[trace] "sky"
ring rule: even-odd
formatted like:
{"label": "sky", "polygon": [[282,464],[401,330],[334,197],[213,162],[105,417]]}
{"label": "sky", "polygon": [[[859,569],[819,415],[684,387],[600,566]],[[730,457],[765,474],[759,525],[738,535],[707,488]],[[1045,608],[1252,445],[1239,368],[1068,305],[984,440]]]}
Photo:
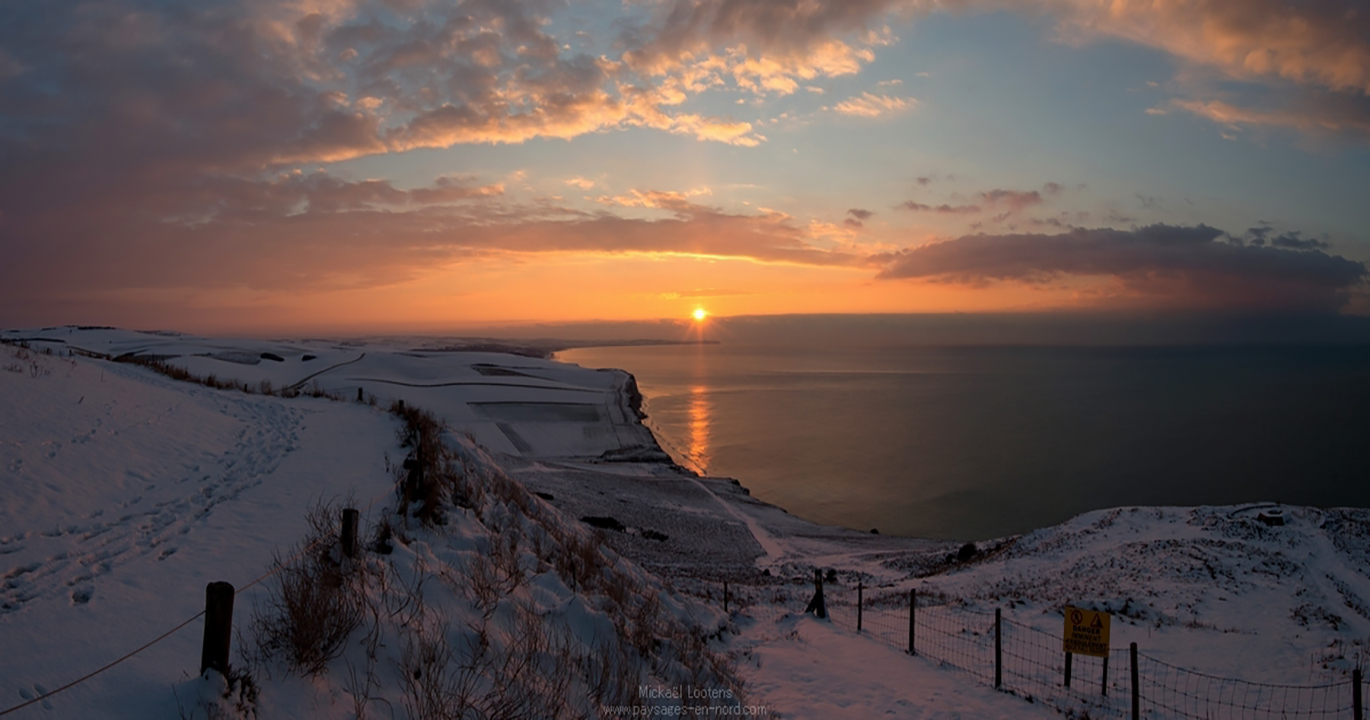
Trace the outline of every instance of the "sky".
{"label": "sky", "polygon": [[496,324],[687,318],[698,307],[715,316],[802,313],[1220,313],[1279,317],[1370,315],[1370,12],[1354,0],[645,0],[566,2],[546,0],[212,0],[187,4],[155,0],[7,0],[0,9],[0,325],[101,324],[207,332],[438,330]]}

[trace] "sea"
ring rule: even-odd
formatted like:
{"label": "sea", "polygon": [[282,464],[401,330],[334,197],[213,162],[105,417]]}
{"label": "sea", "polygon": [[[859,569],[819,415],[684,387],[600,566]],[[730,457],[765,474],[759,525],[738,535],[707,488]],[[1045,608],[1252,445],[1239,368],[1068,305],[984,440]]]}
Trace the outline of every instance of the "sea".
{"label": "sea", "polygon": [[974,541],[1031,531],[1094,509],[1139,505],[1179,506],[1274,502],[1304,505],[1370,507],[1370,346],[1286,345],[925,345],[906,338],[873,336],[862,342],[825,342],[773,333],[755,339],[739,333],[716,342],[575,349],[558,353],[558,359],[588,367],[625,369],[637,378],[650,428],[676,462],[703,475],[736,478],[757,497],[813,522],[896,535]]}

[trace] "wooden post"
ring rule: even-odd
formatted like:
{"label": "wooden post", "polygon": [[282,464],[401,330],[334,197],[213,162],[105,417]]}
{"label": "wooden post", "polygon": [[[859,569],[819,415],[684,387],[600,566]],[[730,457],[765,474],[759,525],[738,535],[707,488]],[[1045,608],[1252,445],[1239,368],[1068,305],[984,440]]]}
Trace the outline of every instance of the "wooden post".
{"label": "wooden post", "polygon": [[723,605],[725,612],[725,614],[728,613],[729,599],[729,590],[727,581],[725,580],[723,583]]}
{"label": "wooden post", "polygon": [[1068,651],[1065,654],[1064,681],[1064,687],[1069,689],[1071,681],[1072,663],[1073,654]]}
{"label": "wooden post", "polygon": [[1001,688],[1002,683],[1002,638],[1001,609],[996,607],[995,612],[995,689]]}
{"label": "wooden post", "polygon": [[1363,720],[1362,689],[1362,673],[1361,668],[1357,667],[1353,669],[1352,677],[1353,687],[1352,691],[1353,697],[1353,714],[1354,720]]}
{"label": "wooden post", "polygon": [[357,402],[360,403],[364,401],[363,391],[363,387],[358,387],[357,394]]}
{"label": "wooden post", "polygon": [[351,508],[347,508],[342,511],[341,542],[343,555],[348,558],[355,558],[357,549],[357,535],[359,516],[358,510]]}
{"label": "wooden post", "polygon": [[821,569],[815,568],[814,582],[815,586],[815,593],[805,612],[814,612],[816,616],[822,619],[827,619],[826,608],[823,591],[823,583]]}
{"label": "wooden post", "polygon": [[1108,666],[1109,658],[1107,654],[1103,657],[1102,667],[1101,695],[1107,697]]}
{"label": "wooden post", "polygon": [[1140,699],[1138,673],[1138,656],[1137,643],[1133,641],[1130,645],[1131,702],[1131,716],[1132,720],[1140,720]]}
{"label": "wooden post", "polygon": [[202,676],[211,668],[225,675],[228,671],[232,616],[234,597],[234,587],[228,582],[210,582],[206,588],[205,625],[200,672]]}
{"label": "wooden post", "polygon": [[916,598],[916,589],[910,589],[910,616],[908,634],[908,648],[907,652],[911,655],[916,655],[915,640]]}
{"label": "wooden post", "polygon": [[857,609],[856,628],[858,633],[862,632],[863,609],[863,584],[860,580],[858,583],[858,598]]}

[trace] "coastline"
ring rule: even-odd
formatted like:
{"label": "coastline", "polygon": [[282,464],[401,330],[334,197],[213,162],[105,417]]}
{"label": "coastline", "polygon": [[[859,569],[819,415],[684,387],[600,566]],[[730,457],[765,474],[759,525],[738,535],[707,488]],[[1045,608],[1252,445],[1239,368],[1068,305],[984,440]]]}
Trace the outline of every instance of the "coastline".
{"label": "coastline", "polygon": [[[1343,683],[1370,625],[1369,511],[1261,504],[1184,507],[1110,507],[1014,536],[971,544],[867,533],[807,521],[749,495],[739,481],[696,474],[669,458],[605,457],[592,448],[611,437],[620,448],[661,449],[635,376],[623,370],[596,371],[512,355],[412,353],[402,348],[333,348],[305,343],[224,341],[188,338],[155,347],[146,336],[112,333],[79,343],[89,348],[164,354],[202,374],[210,367],[245,384],[213,390],[151,374],[142,368],[47,355],[41,347],[14,355],[29,364],[0,377],[24,404],[14,413],[4,463],[14,474],[47,474],[68,485],[35,513],[9,507],[23,533],[6,539],[14,561],[42,566],[15,575],[11,596],[32,623],[7,625],[16,643],[66,628],[73,618],[87,618],[93,628],[117,620],[140,632],[162,629],[144,610],[151,604],[183,618],[196,612],[200,587],[184,592],[185,573],[212,567],[217,578],[252,578],[267,561],[270,543],[293,541],[310,494],[338,491],[355,482],[359,497],[393,498],[394,421],[388,412],[352,397],[365,388],[452,415],[450,443],[472,452],[482,477],[498,488],[526,487],[525,504],[493,502],[491,512],[515,520],[501,531],[526,549],[538,541],[518,533],[529,510],[594,539],[608,559],[650,572],[634,576],[650,597],[686,598],[711,621],[709,643],[736,653],[752,696],[798,717],[828,717],[838,711],[803,714],[817,699],[836,698],[868,715],[899,705],[936,711],[947,696],[930,691],[935,683],[978,694],[977,682],[901,652],[910,593],[917,593],[920,623],[955,612],[984,644],[984,617],[998,610],[1016,628],[1056,636],[1065,604],[1113,614],[1113,651],[1137,641],[1149,658],[1237,682]],[[126,552],[109,577],[76,576],[85,530]],[[155,504],[170,520],[152,544],[136,542],[140,515],[106,516],[103,507]],[[35,668],[12,665],[15,678],[69,678],[67,650],[49,643]],[[308,375],[318,380],[323,397],[270,397],[255,384],[270,378],[281,388]],[[247,544],[227,550],[199,510],[209,501],[219,505],[213,521],[235,523]],[[545,572],[524,586],[550,608],[564,608],[575,589],[548,586]],[[800,612],[812,598],[815,569],[822,573],[830,616],[822,621]],[[454,508],[444,531],[469,551],[470,512]],[[102,656],[123,653],[135,638],[92,631]],[[156,597],[112,580],[151,578],[177,591]],[[983,696],[1005,703],[1001,717],[1027,716],[1024,701],[985,689]],[[53,536],[41,532],[74,508],[86,514],[74,529]],[[866,633],[853,632],[857,588],[864,589]],[[84,455],[96,471],[70,474],[61,465]],[[110,467],[136,472],[136,483],[108,483]],[[881,621],[895,633],[894,649],[880,655]],[[184,635],[172,655],[191,658],[195,638]],[[508,443],[500,424],[528,440],[526,452]],[[204,451],[168,460],[166,450],[179,444]],[[522,414],[480,414],[489,405],[516,407]],[[180,659],[158,666],[157,677],[180,671]],[[400,552],[428,552],[432,535]],[[506,445],[477,447],[475,432]],[[594,420],[566,410],[595,407]],[[90,429],[101,416],[118,422]],[[100,502],[83,509],[88,494]]]}

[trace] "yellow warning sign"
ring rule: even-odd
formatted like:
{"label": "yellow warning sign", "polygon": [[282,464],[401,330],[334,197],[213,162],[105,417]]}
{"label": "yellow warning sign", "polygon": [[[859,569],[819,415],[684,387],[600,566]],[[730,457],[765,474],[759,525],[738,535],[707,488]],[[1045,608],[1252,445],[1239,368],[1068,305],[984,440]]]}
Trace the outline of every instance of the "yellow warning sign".
{"label": "yellow warning sign", "polygon": [[1109,652],[1111,615],[1105,613],[1067,606],[1064,609],[1064,623],[1063,648],[1065,652],[1100,657],[1106,657]]}

